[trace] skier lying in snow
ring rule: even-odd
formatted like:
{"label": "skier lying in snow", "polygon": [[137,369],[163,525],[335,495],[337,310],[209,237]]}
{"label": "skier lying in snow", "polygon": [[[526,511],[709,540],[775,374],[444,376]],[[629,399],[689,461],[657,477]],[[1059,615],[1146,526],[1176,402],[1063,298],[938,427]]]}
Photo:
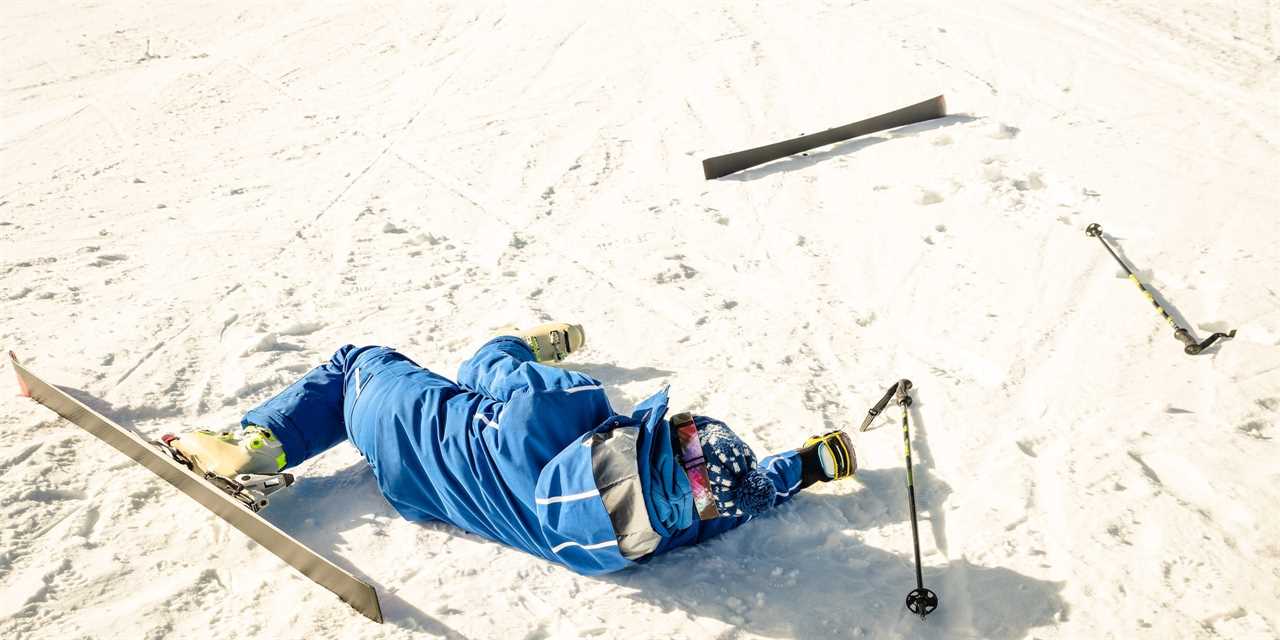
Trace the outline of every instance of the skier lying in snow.
{"label": "skier lying in snow", "polygon": [[751,449],[722,422],[683,413],[666,420],[668,397],[665,389],[639,404],[630,416],[614,413],[599,382],[581,373],[539,363],[558,360],[584,346],[582,326],[559,323],[492,339],[459,368],[457,383],[419,366],[390,348],[343,346],[325,363],[244,416],[240,433],[191,432],[170,443],[198,467],[226,477],[241,473],[273,473],[298,465],[347,438],[366,457],[386,499],[409,520],[441,520],[590,575],[614,571],[680,546],[696,543],[736,527],[814,483],[852,476],[856,466],[849,437],[840,430],[808,439],[802,447],[757,461]]}

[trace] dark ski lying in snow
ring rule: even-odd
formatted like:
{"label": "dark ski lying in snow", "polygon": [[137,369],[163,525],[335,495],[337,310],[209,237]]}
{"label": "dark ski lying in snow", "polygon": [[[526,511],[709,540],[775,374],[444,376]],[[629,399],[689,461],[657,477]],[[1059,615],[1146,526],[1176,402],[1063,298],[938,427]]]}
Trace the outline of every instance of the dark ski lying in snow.
{"label": "dark ski lying in snow", "polygon": [[11,364],[17,374],[22,395],[33,399],[122,452],[204,506],[318,584],[330,590],[362,614],[380,624],[383,620],[377,595],[374,589],[296,540],[194,472],[177,462],[159,448],[136,433],[111,421],[61,390],[43,381],[20,364],[15,354],[10,351]]}
{"label": "dark ski lying in snow", "polygon": [[875,132],[946,116],[945,99],[942,95],[907,107],[842,126],[780,142],[746,150],[705,159],[703,165],[705,178],[709,180],[725,176],[758,165],[813,149]]}

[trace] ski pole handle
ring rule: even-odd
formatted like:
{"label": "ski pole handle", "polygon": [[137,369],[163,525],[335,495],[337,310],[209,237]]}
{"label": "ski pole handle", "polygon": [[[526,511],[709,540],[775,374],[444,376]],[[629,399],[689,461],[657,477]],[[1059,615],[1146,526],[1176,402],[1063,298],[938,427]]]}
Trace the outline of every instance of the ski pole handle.
{"label": "ski pole handle", "polygon": [[1230,339],[1236,337],[1236,330],[1233,329],[1226,333],[1220,332],[1215,332],[1205,340],[1197,344],[1191,336],[1184,329],[1182,334],[1177,336],[1179,340],[1185,342],[1184,352],[1190,355],[1197,355],[1220,339]]}

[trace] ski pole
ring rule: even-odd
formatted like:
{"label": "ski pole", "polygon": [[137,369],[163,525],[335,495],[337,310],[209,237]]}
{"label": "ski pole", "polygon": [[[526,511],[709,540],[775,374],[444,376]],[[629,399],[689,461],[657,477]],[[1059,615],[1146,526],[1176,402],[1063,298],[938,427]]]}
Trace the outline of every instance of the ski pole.
{"label": "ski pole", "polygon": [[1237,330],[1232,330],[1227,333],[1216,332],[1198,344],[1187,328],[1179,326],[1169,313],[1157,302],[1153,295],[1128,266],[1112,248],[1102,235],[1102,227],[1097,223],[1092,223],[1087,226],[1085,231],[1086,235],[1097,238],[1127,274],[1129,279],[1135,284],[1147,299],[1174,330],[1174,335],[1177,340],[1185,345],[1183,351],[1189,355],[1197,355],[1218,340],[1234,338]]}
{"label": "ski pole", "polygon": [[920,616],[922,620],[938,607],[939,601],[937,595],[923,584],[916,504],[914,492],[914,478],[910,444],[908,409],[912,402],[909,392],[913,385],[908,379],[901,379],[889,388],[881,399],[868,413],[860,430],[866,431],[874,417],[885,408],[891,399],[902,408],[902,419],[904,450],[906,465],[906,477],[911,520],[917,587],[907,594],[905,603],[908,610]]}

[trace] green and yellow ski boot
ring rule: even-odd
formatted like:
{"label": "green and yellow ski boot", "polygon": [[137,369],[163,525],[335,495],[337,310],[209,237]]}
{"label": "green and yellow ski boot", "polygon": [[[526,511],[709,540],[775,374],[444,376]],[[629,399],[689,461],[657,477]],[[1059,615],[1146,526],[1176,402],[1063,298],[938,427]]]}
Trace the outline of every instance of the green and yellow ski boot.
{"label": "green and yellow ski boot", "polygon": [[196,468],[203,472],[229,478],[242,474],[277,474],[287,465],[283,446],[269,429],[255,425],[250,425],[234,433],[229,431],[217,432],[201,429],[176,437],[166,435],[165,444],[178,452]]}
{"label": "green and yellow ski boot", "polygon": [[522,338],[529,346],[533,352],[537,362],[559,362],[569,355],[581,349],[585,343],[585,334],[581,325],[577,325],[565,323],[546,323],[524,331],[515,331],[513,335]]}

